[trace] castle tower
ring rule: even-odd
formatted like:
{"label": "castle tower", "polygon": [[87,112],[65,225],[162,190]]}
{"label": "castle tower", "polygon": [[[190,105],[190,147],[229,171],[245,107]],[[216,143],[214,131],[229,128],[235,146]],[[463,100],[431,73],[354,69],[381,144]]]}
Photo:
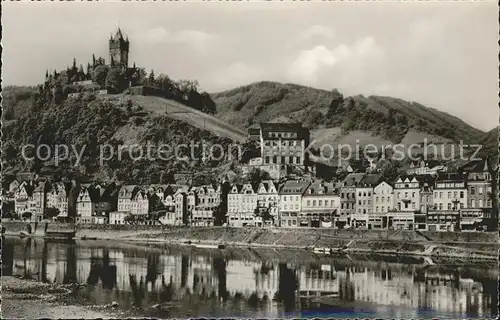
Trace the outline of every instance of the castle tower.
{"label": "castle tower", "polygon": [[129,44],[128,37],[126,40],[124,37],[119,27],[114,37],[111,36],[109,41],[110,61],[112,61],[112,65],[120,66],[124,67],[128,67],[128,60]]}

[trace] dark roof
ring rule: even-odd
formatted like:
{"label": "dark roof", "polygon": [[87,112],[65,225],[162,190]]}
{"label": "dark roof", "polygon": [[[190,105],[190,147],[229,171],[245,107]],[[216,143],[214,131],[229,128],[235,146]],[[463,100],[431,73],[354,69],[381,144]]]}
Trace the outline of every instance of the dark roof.
{"label": "dark roof", "polygon": [[342,184],[344,184],[347,186],[354,186],[360,182],[366,174],[367,173],[350,173],[343,179]]}
{"label": "dark roof", "polygon": [[361,180],[359,181],[359,185],[363,185],[374,186],[378,184],[382,177],[380,174],[365,174]]}
{"label": "dark roof", "polygon": [[463,181],[465,180],[465,176],[459,173],[442,173],[438,175],[436,179],[436,182],[451,181]]}
{"label": "dark roof", "polygon": [[310,184],[311,182],[308,180],[289,180],[284,183],[280,189],[279,193],[282,194],[303,194],[304,192]]}
{"label": "dark roof", "polygon": [[299,122],[295,122],[297,123],[260,123],[260,128],[264,131],[275,131],[298,132],[303,128],[301,123]]}
{"label": "dark roof", "polygon": [[305,191],[306,196],[307,195],[332,195],[337,194],[337,192],[333,184],[334,183],[325,182],[320,180],[316,180],[308,186],[308,187]]}
{"label": "dark roof", "polygon": [[472,172],[477,173],[485,172],[485,166],[487,171],[492,169],[490,165],[490,163],[488,163],[486,159],[482,159],[480,160],[476,160],[470,161],[467,163],[461,166],[459,169],[460,172],[465,172],[463,171],[470,173]]}

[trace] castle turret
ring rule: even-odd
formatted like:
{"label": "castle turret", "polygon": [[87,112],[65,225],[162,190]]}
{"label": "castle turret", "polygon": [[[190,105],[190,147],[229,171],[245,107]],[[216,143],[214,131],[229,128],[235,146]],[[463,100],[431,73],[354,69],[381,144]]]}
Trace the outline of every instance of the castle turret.
{"label": "castle turret", "polygon": [[94,69],[96,65],[96,61],[95,54],[93,54],[92,57],[93,61],[92,59],[93,63],[92,65]]}
{"label": "castle turret", "polygon": [[73,59],[73,65],[72,67],[75,71],[77,69],[76,64],[76,58]]}
{"label": "castle turret", "polygon": [[128,67],[128,60],[129,44],[128,37],[126,40],[124,37],[119,27],[114,37],[112,36],[110,37],[109,44],[110,57],[113,65],[119,65],[124,67]]}

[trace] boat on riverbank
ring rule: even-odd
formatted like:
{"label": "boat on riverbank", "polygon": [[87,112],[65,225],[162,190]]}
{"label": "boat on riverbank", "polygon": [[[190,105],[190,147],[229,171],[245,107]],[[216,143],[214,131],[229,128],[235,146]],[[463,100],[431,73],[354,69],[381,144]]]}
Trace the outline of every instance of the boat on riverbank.
{"label": "boat on riverbank", "polygon": [[193,246],[197,248],[214,249],[225,249],[225,245],[223,244],[194,244]]}
{"label": "boat on riverbank", "polygon": [[74,231],[46,231],[44,236],[43,237],[44,239],[59,240],[73,240],[75,236],[76,232]]}
{"label": "boat on riverbank", "polygon": [[323,247],[314,247],[313,250],[314,253],[323,254],[329,254],[333,251],[329,248]]}

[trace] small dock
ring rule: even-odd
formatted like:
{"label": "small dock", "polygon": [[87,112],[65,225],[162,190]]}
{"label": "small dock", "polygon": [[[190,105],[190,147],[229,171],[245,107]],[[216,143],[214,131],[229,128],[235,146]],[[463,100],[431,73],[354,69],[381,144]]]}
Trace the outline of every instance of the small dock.
{"label": "small dock", "polygon": [[76,232],[76,228],[74,227],[73,229],[65,230],[57,229],[49,230],[49,226],[47,222],[45,225],[45,230],[43,238],[45,239],[64,240],[72,240],[75,238]]}

